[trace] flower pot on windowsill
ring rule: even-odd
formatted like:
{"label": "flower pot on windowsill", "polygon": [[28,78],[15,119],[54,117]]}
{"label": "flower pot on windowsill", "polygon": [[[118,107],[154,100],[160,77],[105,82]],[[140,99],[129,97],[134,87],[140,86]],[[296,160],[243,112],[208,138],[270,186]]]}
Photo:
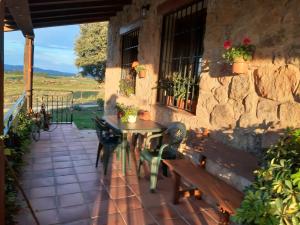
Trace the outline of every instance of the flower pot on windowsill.
{"label": "flower pot on windowsill", "polygon": [[138,113],[138,115],[139,119],[143,120],[147,120],[146,121],[151,119],[150,112],[148,111],[140,110]]}
{"label": "flower pot on windowsill", "polygon": [[173,96],[169,96],[168,94],[167,99],[166,105],[169,106],[173,106],[174,98]]}
{"label": "flower pot on windowsill", "polygon": [[248,69],[248,64],[245,60],[241,58],[236,58],[238,59],[235,59],[232,65],[232,72],[235,74],[243,74],[247,73]]}
{"label": "flower pot on windowsill", "polygon": [[141,78],[145,78],[146,76],[146,70],[143,70],[139,71],[138,75],[140,79]]}
{"label": "flower pot on windowsill", "polygon": [[177,107],[180,109],[185,109],[185,99],[181,98],[178,98],[177,101]]}
{"label": "flower pot on windowsill", "polygon": [[137,116],[135,115],[129,115],[127,120],[129,124],[130,123],[135,123],[137,119]]}

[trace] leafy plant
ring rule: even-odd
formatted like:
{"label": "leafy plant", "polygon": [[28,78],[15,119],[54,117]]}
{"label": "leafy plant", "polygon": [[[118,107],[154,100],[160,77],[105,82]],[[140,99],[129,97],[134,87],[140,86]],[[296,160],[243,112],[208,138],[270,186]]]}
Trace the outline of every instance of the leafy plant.
{"label": "leafy plant", "polygon": [[134,61],[131,66],[136,72],[137,74],[141,71],[146,70],[145,66],[141,65],[140,65],[138,61]]}
{"label": "leafy plant", "polygon": [[104,108],[104,100],[102,98],[98,98],[97,100],[97,104],[100,110],[103,110]]}
{"label": "leafy plant", "polygon": [[228,62],[231,63],[235,62],[237,60],[243,60],[247,61],[252,59],[253,54],[255,50],[255,46],[249,43],[251,43],[251,42],[249,38],[244,38],[243,42],[235,46],[232,46],[232,42],[230,40],[226,40],[224,43],[225,52],[222,57]]}
{"label": "leafy plant", "polygon": [[132,80],[128,79],[121,79],[119,84],[119,88],[121,93],[128,97],[134,94],[134,88],[132,84]]}
{"label": "leafy plant", "polygon": [[128,121],[128,117],[131,116],[137,116],[138,110],[138,108],[134,106],[127,106],[123,104],[117,103],[116,106],[117,110],[122,113],[121,121],[124,123],[126,123]]}
{"label": "leafy plant", "polygon": [[[5,150],[4,152],[8,160],[10,165],[18,175],[24,163],[23,158],[25,153],[29,151],[30,137],[31,124],[32,122],[29,116],[24,112],[20,112],[14,122],[14,125],[9,134],[4,140],[5,146]],[[17,202],[17,191],[11,171],[6,167],[5,188],[5,205],[6,209],[5,222],[6,225],[11,225],[15,224],[14,217],[17,214],[20,207]]]}
{"label": "leafy plant", "polygon": [[265,160],[266,158],[266,166],[256,171],[256,181],[250,186],[246,192],[245,198],[233,219],[234,221],[246,225],[300,225],[300,129],[296,130],[287,129],[285,136],[280,139],[278,143],[267,150]]}
{"label": "leafy plant", "polygon": [[80,105],[75,105],[74,104],[73,109],[77,111],[81,111],[82,109]]}

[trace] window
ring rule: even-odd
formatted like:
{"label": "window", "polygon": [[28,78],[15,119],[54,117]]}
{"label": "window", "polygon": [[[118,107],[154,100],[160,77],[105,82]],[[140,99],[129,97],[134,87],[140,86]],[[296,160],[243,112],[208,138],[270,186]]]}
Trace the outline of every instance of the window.
{"label": "window", "polygon": [[199,90],[198,84],[201,71],[201,63],[203,51],[203,41],[205,28],[206,10],[206,6],[205,1],[199,1],[199,0],[175,12],[166,15],[163,20],[162,47],[160,63],[160,68],[158,86],[158,101],[159,103],[178,108],[183,109],[192,113],[196,113],[196,106],[198,98]]}
{"label": "window", "polygon": [[137,28],[136,30],[128,32],[122,36],[122,55],[121,74],[120,89],[120,93],[127,96],[130,96],[131,94],[135,94],[136,76],[136,74],[134,70],[132,70],[131,66],[132,62],[137,61],[138,55],[138,43],[139,31]]}

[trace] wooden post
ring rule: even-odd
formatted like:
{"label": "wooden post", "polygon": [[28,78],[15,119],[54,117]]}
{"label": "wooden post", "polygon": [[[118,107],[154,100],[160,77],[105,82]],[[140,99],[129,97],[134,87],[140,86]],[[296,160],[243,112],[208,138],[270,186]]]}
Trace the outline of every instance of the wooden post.
{"label": "wooden post", "polygon": [[26,35],[25,37],[26,39],[24,51],[24,78],[26,95],[27,105],[27,111],[31,111],[33,104],[32,106],[33,100],[32,102],[33,86],[33,74],[34,48],[34,39],[32,36],[28,36]]}
{"label": "wooden post", "polygon": [[[3,119],[4,115],[4,19],[5,11],[4,0],[0,0],[0,135],[3,135],[4,123]],[[5,224],[5,168],[4,151],[4,147],[3,140],[0,139],[0,224]]]}

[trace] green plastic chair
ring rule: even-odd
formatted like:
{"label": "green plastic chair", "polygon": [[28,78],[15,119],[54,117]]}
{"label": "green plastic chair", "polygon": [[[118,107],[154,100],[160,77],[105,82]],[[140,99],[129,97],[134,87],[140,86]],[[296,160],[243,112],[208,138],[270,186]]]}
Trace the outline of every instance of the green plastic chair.
{"label": "green plastic chair", "polygon": [[[168,128],[165,132],[158,134],[150,135],[146,140],[145,147],[140,153],[140,158],[138,168],[138,175],[140,178],[140,173],[141,167],[146,160],[150,167],[150,191],[154,193],[157,185],[157,178],[161,159],[176,159],[178,149],[181,143],[186,135],[186,128],[184,124],[179,122],[173,122]],[[165,136],[169,137],[166,143],[157,148],[151,149],[149,147],[152,140],[158,138],[163,139],[161,138]]]}
{"label": "green plastic chair", "polygon": [[[117,158],[119,161],[122,148],[121,135],[118,133],[114,131],[106,124],[105,120],[104,120],[97,117],[94,119],[96,131],[99,141],[98,150],[97,152],[96,165],[94,166],[98,167],[98,163],[100,158],[101,153],[102,153],[101,162],[103,163],[104,175],[108,174],[107,173],[107,170],[112,153],[116,151],[117,153]],[[127,154],[129,154],[129,145],[127,142],[126,147]]]}

